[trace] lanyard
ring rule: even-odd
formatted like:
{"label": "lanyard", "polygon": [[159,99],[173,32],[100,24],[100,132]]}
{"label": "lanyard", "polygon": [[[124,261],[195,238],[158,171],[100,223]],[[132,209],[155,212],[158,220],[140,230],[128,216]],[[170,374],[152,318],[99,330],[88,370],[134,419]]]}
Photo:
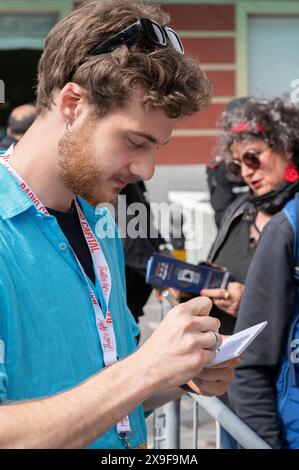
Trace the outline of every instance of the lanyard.
{"label": "lanyard", "polygon": [[[90,251],[93,263],[95,274],[100,284],[104,298],[106,307],[106,315],[104,315],[100,305],[91,287],[86,274],[81,264],[73,250],[72,251],[83,275],[87,283],[94,311],[97,329],[103,353],[104,363],[107,367],[117,362],[117,349],[112,317],[109,307],[109,303],[111,291],[111,274],[104,254],[97,239],[93,233],[78,202],[75,199],[75,204],[78,215],[84,236]],[[21,177],[9,164],[9,159],[12,153],[13,146],[0,159],[1,164],[11,173],[18,183],[21,188],[31,199],[35,205],[37,210],[46,215],[50,215],[45,207]],[[117,425],[117,430],[119,435],[125,434],[131,432],[129,417],[125,416]],[[128,441],[126,435],[124,441]]]}

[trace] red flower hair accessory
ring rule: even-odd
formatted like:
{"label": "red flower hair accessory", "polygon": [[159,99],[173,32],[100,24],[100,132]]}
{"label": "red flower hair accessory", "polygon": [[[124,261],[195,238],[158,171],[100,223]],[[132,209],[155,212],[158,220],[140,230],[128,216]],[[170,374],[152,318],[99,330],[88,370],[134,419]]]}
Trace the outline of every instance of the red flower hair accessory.
{"label": "red flower hair accessory", "polygon": [[248,132],[246,131],[252,132],[252,130],[261,133],[265,132],[265,128],[263,125],[256,123],[258,124],[250,124],[246,122],[240,122],[240,123],[230,129],[230,132],[237,134],[244,132]]}
{"label": "red flower hair accessory", "polygon": [[292,183],[296,182],[299,178],[299,174],[298,170],[294,164],[293,163],[289,163],[286,167],[285,169],[284,176],[284,180],[287,182]]}

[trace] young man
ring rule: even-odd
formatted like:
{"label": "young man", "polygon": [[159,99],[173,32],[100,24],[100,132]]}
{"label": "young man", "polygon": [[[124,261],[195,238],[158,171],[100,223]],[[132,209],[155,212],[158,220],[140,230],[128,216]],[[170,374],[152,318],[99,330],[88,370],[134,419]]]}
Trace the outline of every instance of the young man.
{"label": "young man", "polygon": [[[109,0],[86,4],[56,25],[48,37],[40,63],[37,96],[38,118],[16,147],[5,156],[0,167],[0,399],[0,447],[33,448],[112,448],[143,447],[146,442],[144,412],[181,395],[183,391],[177,388],[194,377],[202,377],[190,383],[200,394],[223,394],[233,374],[234,361],[215,369],[202,369],[214,357],[215,337],[220,322],[208,316],[212,302],[205,298],[195,299],[174,308],[147,342],[137,352],[134,338],[137,334],[137,327],[126,305],[123,261],[121,247],[115,228],[104,209],[95,211],[99,203],[113,200],[127,183],[152,178],[157,150],[169,141],[173,128],[183,116],[197,111],[207,104],[210,92],[208,85],[196,62],[184,56],[174,33],[164,28],[168,17],[156,6],[145,5],[138,0]],[[102,237],[99,228],[103,220],[110,237]]]}

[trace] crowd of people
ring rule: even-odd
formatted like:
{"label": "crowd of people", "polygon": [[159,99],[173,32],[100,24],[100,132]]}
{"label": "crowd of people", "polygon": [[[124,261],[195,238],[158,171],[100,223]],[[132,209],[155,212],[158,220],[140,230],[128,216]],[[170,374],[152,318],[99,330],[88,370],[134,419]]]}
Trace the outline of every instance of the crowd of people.
{"label": "crowd of people", "polygon": [[[225,268],[232,274],[227,289],[205,289],[196,297],[173,308],[147,342],[138,348],[138,320],[152,290],[145,282],[146,261],[166,244],[162,236],[120,240],[113,222],[104,208],[95,216],[95,206],[114,200],[121,191],[127,198],[127,204],[141,201],[151,219],[150,205],[145,196],[144,181],[152,177],[157,149],[166,143],[179,120],[202,110],[210,103],[210,85],[196,60],[186,56],[180,38],[169,26],[169,17],[159,6],[146,4],[139,0],[108,0],[85,4],[58,23],[49,34],[39,65],[36,105],[26,104],[14,109],[9,117],[6,135],[0,142],[0,256],[0,447],[40,447],[141,448],[146,446],[145,415],[155,408],[184,394],[186,387],[202,395],[223,395],[229,390],[224,402],[273,448],[299,448],[299,383],[296,347],[299,342],[299,310],[297,293],[299,276],[299,108],[285,97],[271,99],[248,97],[231,102],[219,120],[218,154],[208,167],[208,179],[218,232],[208,257],[208,262]],[[266,320],[269,324],[242,356],[214,368],[207,368],[223,335],[229,335]],[[96,234],[96,223],[103,217],[115,236],[105,239]]]}

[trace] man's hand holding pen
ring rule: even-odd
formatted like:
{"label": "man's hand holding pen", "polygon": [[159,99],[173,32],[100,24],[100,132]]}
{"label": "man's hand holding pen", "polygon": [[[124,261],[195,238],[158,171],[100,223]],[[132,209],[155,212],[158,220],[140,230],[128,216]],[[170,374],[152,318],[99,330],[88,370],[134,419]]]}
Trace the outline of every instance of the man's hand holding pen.
{"label": "man's hand holding pen", "polygon": [[190,387],[190,391],[204,395],[221,395],[226,392],[229,382],[233,377],[233,369],[238,363],[238,358],[214,367],[206,368],[209,362],[213,360],[216,354],[215,350],[221,345],[222,339],[218,332],[220,325],[219,320],[209,316],[212,303],[207,297],[197,297],[181,304],[167,294],[168,299],[173,307],[146,343],[140,349],[141,357],[151,362],[150,374],[154,374],[154,380],[159,381],[159,386],[165,389],[186,384]]}
{"label": "man's hand holding pen", "polygon": [[[226,393],[229,382],[234,378],[234,369],[240,362],[240,358],[236,358],[214,366],[210,368],[204,368],[199,375],[191,380],[185,385],[181,386],[187,391],[196,393],[201,395],[208,396],[222,395]],[[161,291],[161,297],[167,300],[173,307],[179,304],[179,303],[172,293],[167,290]],[[208,331],[210,334],[214,335],[215,343],[211,349],[218,349],[222,342],[222,336],[217,332]]]}

